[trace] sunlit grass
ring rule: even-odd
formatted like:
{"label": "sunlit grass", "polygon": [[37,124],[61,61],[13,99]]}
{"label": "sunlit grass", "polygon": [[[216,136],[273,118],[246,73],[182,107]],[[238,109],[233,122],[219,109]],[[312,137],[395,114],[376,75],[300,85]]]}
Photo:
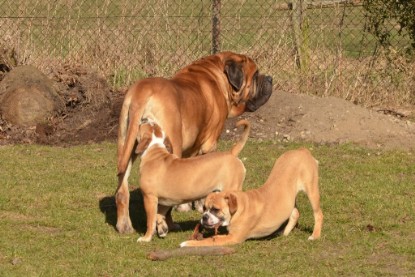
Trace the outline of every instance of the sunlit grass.
{"label": "sunlit grass", "polygon": [[[276,158],[287,150],[306,145],[320,163],[320,185],[323,211],[325,218],[321,240],[313,242],[306,241],[314,225],[310,205],[305,195],[299,195],[298,204],[301,215],[298,227],[287,237],[278,236],[262,240],[250,240],[236,247],[236,254],[222,257],[195,257],[175,258],[162,262],[152,262],[146,259],[147,252],[157,249],[173,249],[189,237],[200,215],[194,211],[187,213],[173,212],[173,218],[182,226],[183,232],[169,233],[165,239],[154,238],[152,242],[145,244],[136,243],[137,237],[145,231],[145,221],[141,197],[137,190],[138,184],[137,163],[131,180],[132,188],[132,199],[130,208],[137,233],[130,235],[119,235],[115,230],[115,206],[113,197],[116,186],[116,144],[107,143],[65,148],[28,145],[0,146],[0,177],[2,189],[0,196],[0,276],[108,276],[143,275],[186,276],[190,275],[211,276],[246,276],[254,274],[264,276],[287,275],[291,276],[384,275],[407,275],[415,271],[414,210],[415,154],[410,152],[369,150],[351,145],[335,146],[288,144],[249,141],[240,156],[248,170],[244,189],[259,187],[265,181]],[[220,143],[221,150],[230,148],[231,143]]]}

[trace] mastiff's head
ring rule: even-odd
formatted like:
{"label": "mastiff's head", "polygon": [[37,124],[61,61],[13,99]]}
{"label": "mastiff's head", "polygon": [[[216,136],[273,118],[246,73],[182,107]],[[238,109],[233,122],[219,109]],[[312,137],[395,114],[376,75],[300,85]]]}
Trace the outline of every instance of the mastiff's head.
{"label": "mastiff's head", "polygon": [[254,61],[247,56],[230,52],[223,52],[218,55],[223,55],[224,65],[224,72],[227,77],[230,87],[228,97],[231,105],[230,116],[237,116],[245,112],[252,112],[257,110],[261,106],[267,102],[272,93],[272,77],[260,73]]}

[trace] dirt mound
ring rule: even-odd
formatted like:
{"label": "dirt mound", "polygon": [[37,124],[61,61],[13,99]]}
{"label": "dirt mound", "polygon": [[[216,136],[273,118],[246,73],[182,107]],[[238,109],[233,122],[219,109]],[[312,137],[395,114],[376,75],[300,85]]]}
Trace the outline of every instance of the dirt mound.
{"label": "dirt mound", "polygon": [[[386,148],[415,149],[415,127],[413,109],[409,106],[406,110],[390,109],[384,109],[380,112],[363,108],[346,101],[333,97],[323,98],[279,92],[275,92],[269,101],[255,113],[247,113],[239,117],[249,119],[252,124],[251,138],[260,139],[276,139],[280,141],[304,140],[320,143],[342,143],[349,142],[376,148]],[[0,144],[21,143],[37,143],[51,145],[70,145],[106,141],[115,141],[117,136],[118,118],[123,98],[123,92],[112,91],[103,78],[80,67],[75,68],[63,66],[45,74],[55,82],[58,93],[65,104],[65,108],[60,115],[50,118],[47,122],[26,128],[14,126],[0,117]],[[237,119],[228,120],[221,139],[232,139],[236,134],[234,126]],[[386,110],[390,114],[383,114]]]}
{"label": "dirt mound", "polygon": [[94,73],[89,72],[81,67],[73,67],[64,66],[54,69],[46,74],[53,84],[64,106],[59,114],[50,117],[44,122],[37,124],[33,126],[23,127],[16,126],[5,120],[3,116],[0,119],[0,144],[19,143],[36,143],[52,145],[67,145],[101,141],[113,139],[116,135],[116,126],[118,114],[118,108],[113,108],[117,103],[116,93],[112,91],[105,79]]}
{"label": "dirt mound", "polygon": [[19,66],[10,71],[0,83],[0,109],[3,116],[6,120],[20,126],[29,126],[37,123],[45,118],[58,114],[63,108],[63,103],[54,88],[52,81],[48,79],[45,75],[36,68],[29,65]]}
{"label": "dirt mound", "polygon": [[[281,141],[298,140],[311,141],[319,143],[337,144],[350,142],[372,148],[403,149],[415,149],[415,123],[409,119],[412,115],[413,107],[368,109],[355,105],[348,101],[333,97],[322,98],[305,95],[299,95],[282,92],[274,93],[266,105],[254,114],[248,114],[241,116],[250,119],[253,123],[252,136],[263,139],[277,139]],[[234,119],[226,125],[228,132],[224,136],[232,136],[235,131],[232,127]]]}

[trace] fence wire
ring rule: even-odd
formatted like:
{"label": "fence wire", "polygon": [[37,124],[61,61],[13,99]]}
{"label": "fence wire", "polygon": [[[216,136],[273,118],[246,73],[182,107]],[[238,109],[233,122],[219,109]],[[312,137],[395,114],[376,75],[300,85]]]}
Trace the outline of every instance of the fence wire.
{"label": "fence wire", "polygon": [[292,92],[299,92],[323,96],[332,95],[367,105],[391,102],[415,102],[414,62],[400,55],[412,44],[406,35],[398,32],[391,21],[392,49],[382,50],[376,38],[367,31],[367,16],[360,0],[311,1],[301,0],[284,1],[250,0],[149,0],[145,1],[121,0],[89,0],[85,1],[59,0],[1,0],[0,7],[0,70],[6,70],[18,64],[31,64],[46,71],[57,64],[77,64],[98,72],[106,77],[114,87],[125,87],[140,78],[151,76],[170,76],[181,67],[200,57],[219,51],[229,50],[250,55],[257,63],[261,71],[273,76],[276,89]]}

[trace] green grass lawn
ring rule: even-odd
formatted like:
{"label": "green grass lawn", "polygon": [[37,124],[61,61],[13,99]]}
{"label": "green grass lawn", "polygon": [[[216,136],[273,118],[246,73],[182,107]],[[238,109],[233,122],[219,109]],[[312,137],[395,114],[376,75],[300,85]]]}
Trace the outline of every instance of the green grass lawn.
{"label": "green grass lawn", "polygon": [[[130,235],[119,235],[114,228],[116,220],[114,194],[116,187],[116,144],[105,143],[65,148],[32,145],[0,146],[0,226],[0,276],[232,276],[345,276],[374,276],[389,275],[408,276],[415,271],[415,228],[414,213],[415,153],[395,151],[370,150],[350,145],[338,146],[306,145],[320,162],[320,186],[323,210],[325,217],[321,241],[306,241],[313,228],[313,218],[307,198],[302,193],[297,200],[301,215],[298,227],[287,237],[277,236],[261,240],[249,240],[235,247],[236,253],[228,256],[196,257],[180,257],[161,262],[153,262],[145,258],[148,252],[159,249],[174,249],[191,235],[192,229],[201,216],[196,212],[182,213],[174,212],[173,217],[182,226],[183,232],[169,233],[165,239],[153,238],[152,242],[144,244],[135,241],[145,230],[145,220],[141,198],[138,192],[137,172],[131,177],[132,200],[130,208],[137,233]],[[249,141],[241,155],[247,169],[245,189],[258,187],[265,181],[276,158],[284,152],[303,145]],[[228,149],[231,144],[221,142],[221,149]]]}

